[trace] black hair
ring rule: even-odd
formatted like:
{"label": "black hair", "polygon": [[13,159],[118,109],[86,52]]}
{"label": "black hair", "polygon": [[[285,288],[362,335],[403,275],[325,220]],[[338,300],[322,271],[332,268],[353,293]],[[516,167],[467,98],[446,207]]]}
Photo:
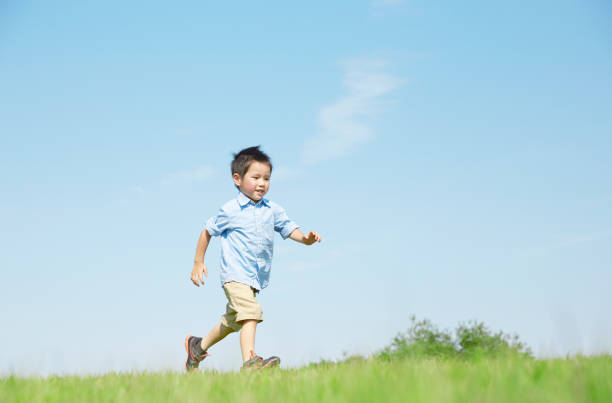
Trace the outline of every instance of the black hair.
{"label": "black hair", "polygon": [[238,153],[233,155],[234,158],[231,164],[231,168],[232,174],[237,173],[241,178],[245,175],[253,161],[257,161],[263,163],[267,163],[270,167],[270,173],[272,170],[272,165],[271,160],[269,156],[259,149],[260,146],[252,146],[254,147],[249,147],[242,150]]}

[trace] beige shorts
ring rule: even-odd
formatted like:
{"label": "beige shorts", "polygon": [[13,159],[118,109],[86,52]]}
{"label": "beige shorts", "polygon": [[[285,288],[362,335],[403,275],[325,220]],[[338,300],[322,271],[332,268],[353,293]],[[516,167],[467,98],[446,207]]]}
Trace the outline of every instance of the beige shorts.
{"label": "beige shorts", "polygon": [[237,282],[228,282],[222,285],[228,301],[226,308],[226,312],[221,319],[221,323],[234,331],[239,331],[242,326],[241,321],[251,319],[259,322],[263,322],[263,312],[261,307],[255,298],[256,290],[248,285]]}

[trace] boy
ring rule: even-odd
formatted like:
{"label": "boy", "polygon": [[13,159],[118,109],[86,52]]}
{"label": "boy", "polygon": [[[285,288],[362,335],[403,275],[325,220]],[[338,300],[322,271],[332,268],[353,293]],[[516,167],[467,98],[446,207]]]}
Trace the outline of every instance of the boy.
{"label": "boy", "polygon": [[272,165],[269,157],[256,146],[244,149],[234,156],[231,166],[233,181],[239,192],[237,196],[223,205],[216,215],[210,218],[202,231],[197,245],[193,267],[190,278],[196,286],[204,285],[202,274],[208,276],[204,258],[211,236],[220,236],[222,252],[221,263],[221,283],[228,301],[225,314],[217,325],[203,338],[188,335],[185,340],[187,355],[185,365],[186,371],[196,371],[200,362],[208,355],[207,350],[232,332],[240,331],[240,344],[244,370],[260,369],[279,365],[280,359],[274,356],[267,359],[255,355],[254,350],[256,327],[263,319],[261,307],[255,298],[256,294],[268,285],[273,247],[274,231],[279,232],[284,239],[288,238],[307,245],[322,241],[320,235],[313,230],[305,236],[279,205],[264,198],[269,188]]}

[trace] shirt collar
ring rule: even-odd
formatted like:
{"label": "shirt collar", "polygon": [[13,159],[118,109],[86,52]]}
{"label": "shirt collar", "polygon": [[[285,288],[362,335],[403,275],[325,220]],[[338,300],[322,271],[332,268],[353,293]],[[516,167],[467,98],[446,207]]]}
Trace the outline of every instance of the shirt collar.
{"label": "shirt collar", "polygon": [[[239,192],[237,196],[237,200],[240,206],[244,207],[250,203],[254,205],[256,205],[256,203],[255,203],[241,192]],[[262,198],[260,202],[261,203],[266,206],[269,206],[269,203],[268,199]]]}

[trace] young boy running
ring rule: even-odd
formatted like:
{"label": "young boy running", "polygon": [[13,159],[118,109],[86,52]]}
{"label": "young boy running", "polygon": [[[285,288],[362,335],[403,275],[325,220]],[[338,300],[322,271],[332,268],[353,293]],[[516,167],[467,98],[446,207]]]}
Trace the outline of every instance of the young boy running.
{"label": "young boy running", "polygon": [[186,371],[196,371],[200,363],[207,355],[208,349],[232,332],[240,331],[240,344],[243,361],[242,369],[247,370],[276,366],[280,364],[280,358],[274,356],[264,359],[254,353],[255,336],[257,324],[263,321],[262,309],[256,298],[256,294],[268,285],[273,251],[274,232],[279,232],[283,239],[288,238],[307,245],[322,241],[320,235],[313,230],[304,236],[295,223],[291,221],[281,206],[264,198],[269,188],[272,165],[269,157],[256,146],[244,149],[234,156],[231,166],[233,181],[239,192],[237,196],[223,205],[216,215],[210,218],[202,231],[197,245],[193,267],[190,278],[196,286],[204,285],[203,274],[209,276],[203,259],[212,236],[219,236],[221,240],[221,284],[227,298],[226,312],[221,318],[220,322],[203,338],[188,335],[185,340],[187,355],[185,365]]}

